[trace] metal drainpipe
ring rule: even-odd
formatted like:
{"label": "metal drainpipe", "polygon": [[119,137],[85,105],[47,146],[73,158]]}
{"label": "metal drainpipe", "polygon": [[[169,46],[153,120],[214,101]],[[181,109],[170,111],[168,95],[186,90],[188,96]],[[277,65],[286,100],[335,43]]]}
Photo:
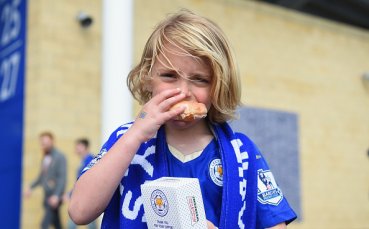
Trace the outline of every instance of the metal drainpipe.
{"label": "metal drainpipe", "polygon": [[101,118],[102,141],[105,142],[113,131],[122,124],[132,120],[133,101],[132,97],[126,85],[126,78],[132,66],[133,40],[133,0],[103,0],[103,7],[102,18],[103,22],[102,31],[102,90],[101,95],[102,111]]}

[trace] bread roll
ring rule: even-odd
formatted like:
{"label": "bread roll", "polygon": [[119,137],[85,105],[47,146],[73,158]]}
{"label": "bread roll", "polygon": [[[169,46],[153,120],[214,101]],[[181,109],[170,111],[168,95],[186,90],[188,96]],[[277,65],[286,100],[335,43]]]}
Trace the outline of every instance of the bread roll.
{"label": "bread roll", "polygon": [[175,109],[182,106],[185,106],[186,108],[184,112],[174,118],[175,120],[188,121],[192,121],[196,119],[198,119],[205,118],[207,114],[207,109],[205,105],[201,103],[198,103],[194,101],[181,101],[170,108],[170,110]]}

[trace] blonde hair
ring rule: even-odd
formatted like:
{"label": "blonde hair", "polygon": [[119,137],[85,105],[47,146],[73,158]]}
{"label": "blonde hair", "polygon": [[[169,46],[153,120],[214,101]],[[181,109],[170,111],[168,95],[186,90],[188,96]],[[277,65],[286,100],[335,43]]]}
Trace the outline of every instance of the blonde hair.
{"label": "blonde hair", "polygon": [[214,123],[221,123],[229,120],[235,118],[235,111],[240,102],[241,91],[238,70],[234,58],[227,40],[223,32],[215,23],[188,10],[180,10],[179,12],[168,17],[158,24],[146,43],[140,62],[137,66],[132,69],[127,78],[127,84],[134,98],[143,104],[151,99],[151,93],[147,88],[147,84],[150,79],[151,70],[158,55],[163,53],[165,43],[173,44],[193,56],[200,58],[210,64],[212,73],[211,88],[211,97],[212,105],[208,113],[208,119]]}

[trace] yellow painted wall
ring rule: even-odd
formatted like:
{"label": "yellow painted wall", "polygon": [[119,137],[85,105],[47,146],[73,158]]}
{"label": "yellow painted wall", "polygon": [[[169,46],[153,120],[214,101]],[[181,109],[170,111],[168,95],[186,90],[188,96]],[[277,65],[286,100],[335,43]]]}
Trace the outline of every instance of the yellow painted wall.
{"label": "yellow painted wall", "polygon": [[[39,133],[46,130],[52,131],[55,135],[57,148],[64,152],[68,160],[68,183],[67,188],[71,189],[76,177],[76,171],[79,165],[79,159],[74,153],[74,142],[76,138],[83,137],[89,138],[92,144],[91,150],[96,153],[100,146],[100,95],[101,25],[101,1],[91,1],[83,0],[71,2],[65,1],[53,1],[39,0],[37,1],[29,1],[28,7],[26,91],[25,120],[25,139],[23,165],[23,186],[28,185],[38,174],[42,155],[38,141]],[[42,206],[43,190],[39,187],[33,194],[31,198],[23,201],[22,218],[22,228],[32,229],[39,228],[43,212]],[[84,10],[93,16],[95,20],[91,28],[87,29],[82,29],[77,22],[76,17],[79,10]],[[67,209],[65,204],[62,210],[63,221],[65,226],[67,221]]]}
{"label": "yellow painted wall", "polygon": [[[135,0],[134,5],[134,59],[136,64],[145,42],[156,23],[169,13],[184,7],[215,20],[228,36],[237,56],[242,79],[243,100],[246,105],[294,112],[299,116],[302,221],[292,224],[289,228],[369,228],[369,169],[367,151],[369,147],[369,92],[362,84],[361,75],[369,69],[369,32],[290,11],[254,1],[231,0]],[[91,139],[93,152],[97,152],[100,146],[100,113],[101,1],[79,1],[71,2],[38,0],[29,2],[28,27],[25,138],[23,165],[24,185],[28,184],[38,173],[41,160],[41,154],[38,143],[38,134],[44,130],[52,130],[56,136],[56,145],[68,156],[68,190],[72,187],[79,161],[73,152],[74,139],[83,135]],[[42,192],[39,188],[30,199],[23,201],[22,228],[38,228],[42,215]],[[74,18],[80,9],[92,14],[95,19],[93,26],[87,30],[81,29]],[[67,217],[65,206],[62,217],[65,225]]]}
{"label": "yellow painted wall", "polygon": [[361,79],[362,74],[369,70],[369,32],[269,5],[252,1],[230,0],[140,0],[135,2],[135,62],[137,62],[147,38],[152,31],[153,26],[167,14],[182,8],[187,8],[216,21],[228,36],[237,56],[242,79],[243,101],[246,105],[294,112],[299,116],[301,187],[302,221],[292,224],[289,228],[369,228],[369,168],[367,151],[369,147],[369,91],[364,88]]}

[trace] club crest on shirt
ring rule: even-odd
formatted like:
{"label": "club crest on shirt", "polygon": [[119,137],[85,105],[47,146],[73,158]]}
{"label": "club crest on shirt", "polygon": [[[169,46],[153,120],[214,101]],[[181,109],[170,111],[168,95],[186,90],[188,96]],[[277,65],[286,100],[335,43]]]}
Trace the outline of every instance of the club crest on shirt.
{"label": "club crest on shirt", "polygon": [[152,208],[156,214],[162,217],[166,215],[168,212],[169,206],[167,198],[164,193],[160,190],[157,189],[152,192],[150,200]]}
{"label": "club crest on shirt", "polygon": [[209,165],[209,173],[210,177],[215,184],[219,186],[223,186],[223,169],[221,159],[217,158],[212,160]]}
{"label": "club crest on shirt", "polygon": [[283,199],[283,195],[281,190],[277,185],[273,175],[270,170],[264,170],[260,169],[257,173],[258,173],[258,192],[257,197],[259,202],[263,204],[269,204],[277,206],[281,201]]}

